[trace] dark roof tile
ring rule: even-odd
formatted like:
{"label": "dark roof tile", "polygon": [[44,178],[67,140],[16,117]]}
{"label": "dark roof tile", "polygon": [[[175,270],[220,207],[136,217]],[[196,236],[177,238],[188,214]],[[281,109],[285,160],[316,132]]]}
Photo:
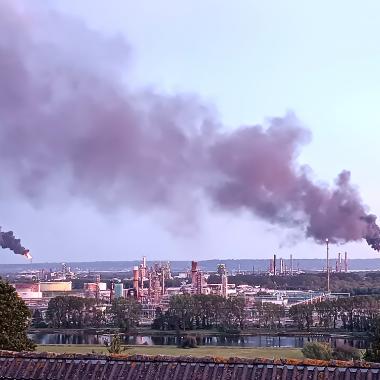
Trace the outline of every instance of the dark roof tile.
{"label": "dark roof tile", "polygon": [[25,352],[19,353],[0,351],[0,379],[47,379],[94,380],[111,379],[150,380],[156,379],[171,380],[187,379],[196,380],[242,380],[246,379],[259,380],[352,380],[380,380],[380,364],[361,362],[348,362],[334,361],[326,362],[314,360],[289,360],[283,359],[277,360],[232,358],[228,359],[208,357],[199,358],[187,356],[183,357],[128,355],[86,355],[68,354],[36,353]]}

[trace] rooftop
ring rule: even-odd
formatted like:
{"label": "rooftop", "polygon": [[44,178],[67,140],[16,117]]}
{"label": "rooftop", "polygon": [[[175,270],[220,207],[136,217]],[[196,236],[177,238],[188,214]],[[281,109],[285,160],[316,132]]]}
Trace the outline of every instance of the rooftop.
{"label": "rooftop", "polygon": [[282,359],[278,360],[233,358],[227,359],[208,357],[199,358],[193,357],[142,356],[112,355],[108,356],[91,354],[86,355],[72,354],[34,353],[27,352],[19,353],[0,350],[0,379],[79,379],[83,380],[98,379],[128,379],[133,380],[137,379],[148,380],[154,379],[173,380],[195,379],[220,380],[271,379],[275,380],[308,379],[319,380],[334,379],[341,380],[358,379],[362,380],[367,379],[375,380],[380,379],[380,364],[361,362],[350,362],[332,361],[328,362],[312,360],[296,360]]}

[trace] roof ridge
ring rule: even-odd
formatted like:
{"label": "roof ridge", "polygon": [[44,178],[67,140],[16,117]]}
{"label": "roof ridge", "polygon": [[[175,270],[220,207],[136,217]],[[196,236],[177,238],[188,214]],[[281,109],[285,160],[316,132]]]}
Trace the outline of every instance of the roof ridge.
{"label": "roof ridge", "polygon": [[199,363],[224,364],[237,364],[260,365],[291,366],[303,366],[352,368],[380,368],[380,364],[361,361],[346,361],[332,360],[328,361],[309,359],[278,359],[256,358],[250,358],[230,357],[230,358],[206,356],[202,357],[188,356],[145,355],[133,354],[112,354],[108,355],[100,354],[55,353],[49,352],[30,352],[26,351],[20,352],[8,351],[0,350],[0,358],[8,358],[12,357],[17,358],[42,359],[52,360],[56,359],[61,360],[92,360],[115,361],[148,362],[166,362]]}

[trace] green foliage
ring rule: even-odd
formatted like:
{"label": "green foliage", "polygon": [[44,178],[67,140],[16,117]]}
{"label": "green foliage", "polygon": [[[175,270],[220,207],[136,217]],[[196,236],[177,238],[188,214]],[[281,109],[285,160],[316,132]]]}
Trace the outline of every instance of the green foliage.
{"label": "green foliage", "polygon": [[31,314],[25,303],[17,294],[16,289],[6,282],[0,280],[0,350],[23,351],[30,351],[35,349],[35,345],[27,336],[27,330]]}
{"label": "green foliage", "polygon": [[363,356],[363,359],[370,362],[375,362],[379,363],[380,361],[380,317],[376,317],[372,322],[369,332],[370,336],[371,347],[367,349],[366,350]]}
{"label": "green foliage", "polygon": [[281,323],[281,318],[285,316],[285,308],[281,305],[274,304],[269,302],[265,302],[259,304],[254,308],[253,313],[258,320],[259,325],[270,329],[280,327]]}
{"label": "green foliage", "polygon": [[334,329],[338,327],[338,322],[340,323],[340,327],[346,330],[351,331],[368,332],[375,318],[379,315],[380,305],[380,298],[377,296],[357,296],[353,297],[342,298],[335,300],[328,300],[312,304],[301,304],[295,305],[290,308],[289,313],[299,328],[308,330],[312,327],[313,321],[313,314],[315,314],[318,327],[326,329]]}
{"label": "green foliage", "polygon": [[226,331],[230,331],[239,332],[244,326],[245,320],[244,299],[239,297],[228,299],[215,295],[196,295],[184,294],[171,297],[168,310],[164,313],[159,307],[156,311],[156,318],[151,327],[158,328],[162,330],[174,330],[205,329],[217,328]]}
{"label": "green foliage", "polygon": [[333,352],[333,358],[337,360],[349,361],[354,360],[358,360],[361,358],[361,354],[359,350],[351,346],[347,345],[342,345],[336,347]]}
{"label": "green foliage", "polygon": [[364,352],[363,358],[364,360],[370,362],[374,362],[379,363],[380,361],[380,345],[378,344],[376,344],[370,348],[366,349],[365,354]]}
{"label": "green foliage", "polygon": [[37,309],[33,312],[32,319],[32,326],[36,328],[43,328],[47,327],[47,326],[46,322],[45,322],[41,312],[39,309]]}
{"label": "green foliage", "polygon": [[181,348],[193,348],[197,347],[196,337],[188,335],[184,337],[181,343]]}
{"label": "green foliage", "polygon": [[108,352],[112,354],[120,354],[121,352],[126,350],[125,346],[124,349],[121,344],[121,339],[119,335],[113,335],[111,339],[111,343],[110,344],[107,348]]}
{"label": "green foliage", "polygon": [[302,350],[303,355],[307,358],[311,359],[324,360],[328,360],[332,359],[333,353],[333,351],[330,345],[326,343],[316,342],[310,342],[305,345]]}
{"label": "green foliage", "polygon": [[137,326],[139,322],[141,315],[142,308],[140,304],[133,298],[125,298],[121,297],[113,300],[111,308],[111,313],[113,322],[119,327],[127,331]]}
{"label": "green foliage", "polygon": [[292,306],[289,310],[289,314],[297,325],[299,329],[304,329],[305,327],[308,331],[312,325],[313,313],[314,306],[312,305],[300,304]]}
{"label": "green foliage", "polygon": [[96,309],[96,300],[91,298],[85,298],[73,296],[58,296],[53,298],[49,302],[47,312],[47,320],[50,324],[52,326],[56,328],[80,328],[88,326],[100,326],[102,319],[102,313]]}

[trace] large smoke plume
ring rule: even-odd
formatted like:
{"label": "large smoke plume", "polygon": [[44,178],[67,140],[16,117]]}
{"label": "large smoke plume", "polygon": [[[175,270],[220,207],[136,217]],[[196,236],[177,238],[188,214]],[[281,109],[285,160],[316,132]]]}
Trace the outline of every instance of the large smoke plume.
{"label": "large smoke plume", "polygon": [[314,180],[310,169],[296,164],[299,148],[311,138],[293,114],[268,120],[264,125],[243,126],[227,133],[211,109],[194,95],[165,95],[149,90],[133,91],[128,85],[129,48],[121,38],[107,39],[78,22],[56,13],[45,11],[36,12],[24,8],[14,1],[1,1],[0,6],[0,155],[2,175],[19,192],[29,198],[43,198],[58,183],[57,188],[64,188],[70,195],[89,199],[101,208],[110,209],[123,206],[151,209],[158,207],[179,212],[181,205],[195,203],[199,195],[207,197],[213,204],[225,210],[247,210],[269,222],[304,229],[305,235],[321,242],[328,238],[334,242],[358,241],[366,237],[373,248],[378,249],[379,230],[356,189],[350,182],[350,172],[344,171],[338,175],[334,186],[329,187]]}
{"label": "large smoke plume", "polygon": [[12,231],[4,232],[3,233],[0,228],[0,247],[4,249],[9,249],[15,253],[16,254],[23,255],[29,257],[30,257],[29,252],[26,248],[21,245],[20,239],[17,239],[14,235]]}

